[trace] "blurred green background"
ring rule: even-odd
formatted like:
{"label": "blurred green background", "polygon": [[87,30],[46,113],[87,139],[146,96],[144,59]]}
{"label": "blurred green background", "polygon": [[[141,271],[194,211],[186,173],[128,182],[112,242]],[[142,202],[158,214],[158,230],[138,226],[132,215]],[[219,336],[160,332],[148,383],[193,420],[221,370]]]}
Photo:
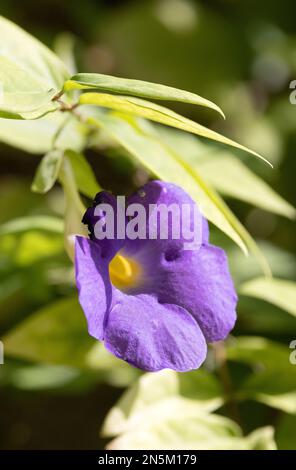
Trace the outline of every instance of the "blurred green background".
{"label": "blurred green background", "polygon": [[[90,0],[66,2],[47,0],[40,2],[29,0],[0,0],[0,13],[15,22],[59,53],[66,41],[73,40],[78,71],[88,71],[158,82],[193,91],[217,103],[225,112],[227,119],[223,121],[207,110],[180,104],[172,106],[176,110],[256,150],[273,162],[274,171],[247,155],[240,156],[251,168],[292,204],[296,204],[296,107],[289,102],[289,84],[296,76],[296,53],[295,2],[291,0],[260,2],[253,0],[184,0],[98,1]],[[99,428],[106,413],[120,395],[124,386],[134,379],[136,372],[120,371],[82,372],[74,367],[44,366],[9,359],[0,369],[0,446],[5,449],[18,448],[96,448],[105,444],[99,437]],[[22,319],[53,301],[75,293],[71,275],[71,267],[64,253],[60,236],[32,231],[22,235],[1,238],[0,277],[0,335],[4,334]],[[0,223],[20,216],[39,214],[63,214],[62,192],[57,188],[44,197],[30,192],[30,186],[39,158],[1,144],[1,202]],[[253,236],[260,239],[277,276],[296,280],[295,249],[295,226],[294,222],[230,199],[229,204]],[[288,314],[259,300],[242,298],[239,305],[239,318],[235,334],[261,335],[288,345],[295,336],[295,323]],[[88,150],[87,156],[102,186],[119,193],[128,191],[139,184],[143,176],[127,159],[107,156],[103,150],[99,156]],[[240,406],[244,429],[247,433],[256,427],[268,424],[277,425],[277,440],[280,448],[296,448],[295,418],[251,401]],[[211,238],[228,249],[233,273],[236,278],[247,279],[258,272],[252,263],[238,256],[234,245],[214,229]],[[246,372],[233,366],[234,383]]]}

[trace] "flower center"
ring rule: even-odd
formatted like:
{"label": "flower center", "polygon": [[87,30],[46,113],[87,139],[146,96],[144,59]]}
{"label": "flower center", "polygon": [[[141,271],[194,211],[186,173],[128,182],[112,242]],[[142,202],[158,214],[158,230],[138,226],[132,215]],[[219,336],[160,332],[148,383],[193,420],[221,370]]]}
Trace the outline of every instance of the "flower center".
{"label": "flower center", "polygon": [[117,254],[111,261],[109,265],[109,272],[111,281],[114,286],[122,290],[126,290],[132,287],[136,287],[139,282],[139,280],[142,270],[140,265],[133,259],[123,255]]}

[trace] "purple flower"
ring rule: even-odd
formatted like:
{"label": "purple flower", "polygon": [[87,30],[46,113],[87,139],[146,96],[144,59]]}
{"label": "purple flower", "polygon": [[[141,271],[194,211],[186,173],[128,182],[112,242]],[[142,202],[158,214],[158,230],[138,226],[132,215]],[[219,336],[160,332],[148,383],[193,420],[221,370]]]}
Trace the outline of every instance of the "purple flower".
{"label": "purple flower", "polygon": [[[228,335],[235,323],[237,297],[228,268],[227,259],[223,250],[209,243],[209,234],[207,221],[203,218],[200,245],[199,249],[192,250],[184,249],[184,238],[174,239],[170,231],[167,239],[135,239],[97,240],[94,235],[94,227],[100,217],[94,215],[94,208],[98,203],[107,202],[115,208],[116,200],[110,193],[102,192],[97,195],[93,206],[87,210],[83,220],[88,226],[91,238],[76,237],[76,280],[79,293],[79,300],[86,317],[90,335],[105,343],[105,347],[116,356],[139,368],[149,371],[156,371],[167,368],[179,371],[185,371],[198,368],[206,358],[207,343],[222,340]],[[146,207],[150,204],[189,204],[193,210],[196,206],[192,199],[180,188],[172,184],[159,181],[154,181],[145,185],[140,191],[128,198],[127,204],[140,203]]]}

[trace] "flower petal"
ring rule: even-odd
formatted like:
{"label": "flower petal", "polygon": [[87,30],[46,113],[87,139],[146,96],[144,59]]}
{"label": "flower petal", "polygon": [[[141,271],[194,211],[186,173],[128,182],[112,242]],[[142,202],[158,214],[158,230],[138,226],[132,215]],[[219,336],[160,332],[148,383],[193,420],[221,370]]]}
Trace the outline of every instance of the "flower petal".
{"label": "flower petal", "polygon": [[112,299],[112,287],[109,276],[108,263],[101,255],[101,248],[95,242],[83,237],[76,237],[75,250],[75,258],[76,282],[79,294],[79,301],[87,320],[89,334],[99,340],[103,340],[104,336],[104,329],[107,313],[110,307]]}
{"label": "flower petal", "polygon": [[144,295],[132,296],[122,293],[109,315],[105,332],[105,347],[118,357],[141,369],[149,371],[156,371],[167,368],[179,371],[185,371],[198,368],[205,359],[207,347],[204,337],[195,320],[182,308],[176,305],[160,304],[153,295]]}
{"label": "flower petal", "polygon": [[198,323],[207,341],[212,342],[225,339],[234,326],[236,319],[236,311],[237,297],[229,270],[225,252],[221,249],[212,245],[204,245],[197,251],[183,251],[177,259],[168,260],[164,257],[160,262],[159,266],[154,266],[154,270],[157,274],[154,282],[160,301],[174,303],[181,306],[191,313]]}

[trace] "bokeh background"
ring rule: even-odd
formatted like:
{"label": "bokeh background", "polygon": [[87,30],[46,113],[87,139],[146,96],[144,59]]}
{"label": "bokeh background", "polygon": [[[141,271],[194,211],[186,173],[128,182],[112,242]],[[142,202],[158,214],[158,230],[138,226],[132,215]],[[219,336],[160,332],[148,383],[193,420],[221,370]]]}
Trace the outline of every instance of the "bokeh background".
{"label": "bokeh background", "polygon": [[[211,111],[178,104],[172,108],[242,143],[266,156],[274,165],[274,171],[247,155],[242,157],[251,168],[293,205],[296,201],[296,107],[289,102],[289,84],[296,76],[296,53],[295,4],[294,0],[272,0],[259,2],[255,0],[207,0],[75,1],[0,0],[0,13],[12,20],[58,52],[72,40],[79,71],[104,73],[162,83],[193,91],[219,104],[227,116],[226,121],[218,120]],[[24,361],[7,359],[6,365],[0,367],[0,446],[4,449],[72,448],[102,448],[105,443],[99,436],[99,428],[106,413],[122,393],[122,388],[135,378],[120,372],[112,374],[81,372],[73,368],[36,365]],[[1,238],[0,277],[0,336],[4,334],[22,319],[53,301],[74,293],[68,262],[59,237],[31,231],[23,236]],[[1,170],[1,223],[20,216],[35,214],[62,214],[62,192],[58,187],[45,197],[30,192],[30,185],[40,157],[0,144]],[[228,200],[230,206],[254,237],[260,239],[278,276],[295,280],[295,226],[293,222],[240,202]],[[239,305],[239,319],[235,333],[260,335],[288,344],[295,327],[293,319],[278,308],[258,300],[242,299]],[[126,192],[137,186],[143,177],[126,158],[107,157],[102,150],[100,158],[89,151],[87,155],[101,184],[115,192]],[[280,448],[296,448],[295,418],[251,401],[241,405],[244,431],[248,432],[260,425],[277,424],[277,441]],[[212,237],[229,250],[233,272],[242,277],[257,272],[252,264],[237,264],[233,244],[218,232],[213,231]],[[244,374],[233,369],[232,374]]]}

